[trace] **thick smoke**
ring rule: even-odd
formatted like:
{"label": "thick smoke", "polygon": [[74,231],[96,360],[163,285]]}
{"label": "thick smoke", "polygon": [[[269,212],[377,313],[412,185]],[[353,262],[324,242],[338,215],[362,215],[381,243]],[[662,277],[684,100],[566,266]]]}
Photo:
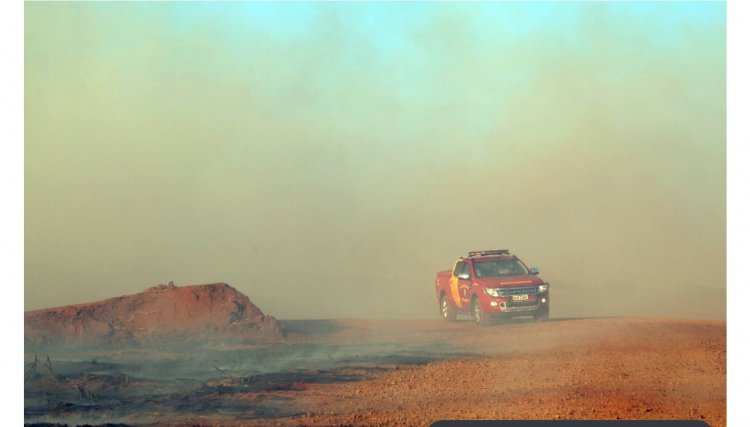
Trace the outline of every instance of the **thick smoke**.
{"label": "thick smoke", "polygon": [[26,310],[133,293],[151,284],[228,282],[265,311],[279,318],[434,317],[433,275],[468,250],[507,247],[533,266],[552,284],[553,316],[651,315],[724,318],[725,314],[725,6],[721,4],[658,4],[648,8],[627,4],[414,4],[219,5],[38,3],[26,5],[25,84]]}

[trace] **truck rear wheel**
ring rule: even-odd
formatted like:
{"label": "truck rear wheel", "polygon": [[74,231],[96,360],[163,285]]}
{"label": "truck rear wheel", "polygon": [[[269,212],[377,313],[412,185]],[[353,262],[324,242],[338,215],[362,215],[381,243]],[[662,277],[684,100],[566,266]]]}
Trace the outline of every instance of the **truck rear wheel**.
{"label": "truck rear wheel", "polygon": [[483,310],[479,302],[476,298],[472,300],[471,311],[474,322],[481,327],[487,326],[491,323],[491,319],[489,315],[485,312]]}
{"label": "truck rear wheel", "polygon": [[444,293],[442,294],[439,303],[439,309],[441,317],[447,321],[452,322],[456,320],[457,314],[455,308],[451,307],[446,298]]}

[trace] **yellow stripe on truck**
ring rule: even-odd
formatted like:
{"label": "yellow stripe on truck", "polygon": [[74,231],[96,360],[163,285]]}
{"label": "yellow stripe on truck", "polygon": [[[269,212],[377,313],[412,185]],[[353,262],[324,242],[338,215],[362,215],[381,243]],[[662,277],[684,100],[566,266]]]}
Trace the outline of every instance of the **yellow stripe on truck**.
{"label": "yellow stripe on truck", "polygon": [[458,308],[462,308],[463,306],[460,296],[458,285],[458,278],[453,275],[457,264],[462,260],[458,259],[454,264],[453,270],[451,271],[450,282],[450,288],[451,296]]}

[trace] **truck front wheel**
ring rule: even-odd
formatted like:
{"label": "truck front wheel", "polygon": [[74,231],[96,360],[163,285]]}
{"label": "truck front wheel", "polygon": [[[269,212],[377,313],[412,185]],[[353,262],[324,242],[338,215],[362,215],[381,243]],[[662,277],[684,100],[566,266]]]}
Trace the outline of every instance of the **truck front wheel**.
{"label": "truck front wheel", "polygon": [[548,309],[546,310],[541,310],[534,314],[534,320],[537,322],[545,322],[549,320],[549,311]]}
{"label": "truck front wheel", "polygon": [[439,308],[441,317],[447,321],[452,322],[456,320],[457,314],[455,308],[451,307],[446,298],[444,293],[442,294],[439,303]]}
{"label": "truck front wheel", "polygon": [[472,300],[471,310],[472,316],[475,323],[480,326],[488,326],[491,322],[490,315],[483,311],[481,305],[476,298]]}

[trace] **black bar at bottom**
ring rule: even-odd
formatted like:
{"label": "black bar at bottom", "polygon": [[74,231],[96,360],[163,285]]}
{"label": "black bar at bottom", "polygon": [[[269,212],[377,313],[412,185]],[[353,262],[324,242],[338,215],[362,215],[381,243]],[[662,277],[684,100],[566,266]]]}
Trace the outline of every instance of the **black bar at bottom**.
{"label": "black bar at bottom", "polygon": [[697,420],[440,420],[431,424],[431,427],[711,427],[705,421]]}

